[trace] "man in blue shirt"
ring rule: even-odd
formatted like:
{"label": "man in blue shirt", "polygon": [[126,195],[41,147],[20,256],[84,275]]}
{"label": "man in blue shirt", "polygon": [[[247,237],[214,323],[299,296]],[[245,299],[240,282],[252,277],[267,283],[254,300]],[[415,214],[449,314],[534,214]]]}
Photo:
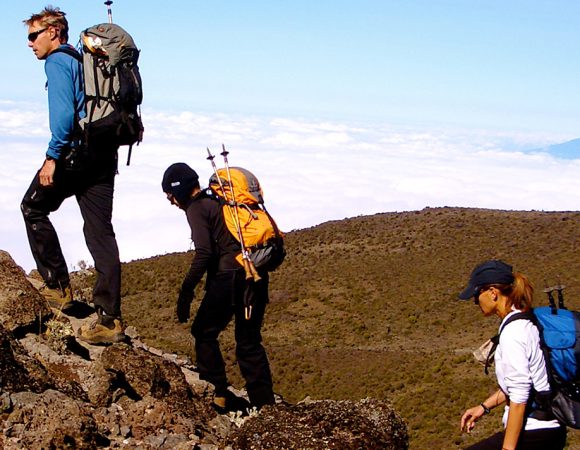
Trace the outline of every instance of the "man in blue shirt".
{"label": "man in blue shirt", "polygon": [[80,131],[78,127],[78,120],[85,116],[85,102],[82,80],[82,68],[78,60],[69,54],[58,50],[64,48],[73,49],[68,43],[68,23],[63,12],[56,8],[48,7],[23,22],[28,26],[28,45],[39,60],[44,60],[47,79],[49,118],[51,137],[43,164],[35,176],[23,199],[21,206],[30,245],[38,270],[45,282],[41,292],[52,307],[65,310],[72,306],[72,291],[66,262],[55,230],[48,217],[50,213],[56,211],[65,199],[74,195],[77,199],[84,222],[83,230],[88,248],[94,259],[97,277],[93,291],[93,300],[97,313],[97,319],[91,323],[83,325],[77,333],[80,339],[92,344],[118,342],[125,339],[120,307],[121,268],[118,248],[112,224],[112,212],[115,174],[117,170],[117,145],[103,140],[93,140],[87,149],[79,144]]}

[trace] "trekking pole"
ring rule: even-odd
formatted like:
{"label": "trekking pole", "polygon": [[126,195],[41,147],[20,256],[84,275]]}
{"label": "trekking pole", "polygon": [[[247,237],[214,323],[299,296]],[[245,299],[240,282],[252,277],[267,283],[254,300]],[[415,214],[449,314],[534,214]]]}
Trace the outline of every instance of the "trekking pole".
{"label": "trekking pole", "polygon": [[545,288],[543,291],[547,294],[549,302],[550,307],[552,311],[552,314],[556,314],[556,306],[553,294],[554,287],[548,287],[548,285],[546,281],[545,282]]}
{"label": "trekking pole", "polygon": [[208,155],[207,159],[211,162],[213,170],[220,188],[226,199],[227,200],[225,189],[221,180],[221,179],[218,174],[218,170],[216,165],[214,161],[215,156],[211,154],[210,150],[211,149],[207,148]]}
{"label": "trekking pole", "polygon": [[222,151],[221,155],[223,156],[227,175],[231,191],[233,208],[236,220],[235,222],[238,232],[242,249],[242,255],[245,269],[247,269],[254,281],[259,281],[261,278],[258,273],[252,260],[250,259],[249,254],[245,246],[241,229],[241,224],[239,219],[238,206],[235,200],[235,192],[227,157],[229,153],[226,149],[224,144],[222,144]]}
{"label": "trekking pole", "polygon": [[106,0],[104,3],[107,7],[108,20],[111,25],[112,23],[112,13],[111,6],[113,2],[112,0]]}
{"label": "trekking pole", "polygon": [[[227,162],[227,151],[224,157],[226,164],[226,171],[232,195],[232,200],[230,201],[227,197],[227,193],[219,175],[217,167],[214,161],[215,156],[211,154],[209,148],[207,148],[208,154],[208,159],[210,161],[219,185],[229,206],[230,216],[235,225],[241,247],[242,258],[242,262],[246,275],[246,280],[251,279],[258,281],[261,279],[253,263],[245,246],[238,213],[233,186],[231,180],[231,176]],[[249,318],[248,313],[246,311],[247,318]],[[251,306],[249,313],[251,316]]]}
{"label": "trekking pole", "polygon": [[[227,199],[227,195],[216,165],[214,161],[215,156],[211,154],[209,148],[207,148],[208,155],[207,159],[211,162],[214,173],[220,188],[228,205],[228,210],[232,221],[236,225],[236,229],[242,250],[242,261],[246,276],[246,280],[254,278],[254,281],[258,281],[260,277],[256,278],[252,276],[251,265],[251,261],[243,243],[243,236],[241,232],[241,228],[239,225],[239,219],[236,221],[233,210],[232,203],[235,204],[235,196],[231,202]],[[250,320],[252,312],[253,306],[247,298],[247,289],[244,294],[244,312],[246,320]],[[229,180],[230,186],[232,185],[231,180]],[[233,190],[232,192],[232,198],[233,196]]]}
{"label": "trekking pole", "polygon": [[[207,148],[208,155],[207,159],[210,161],[216,178],[218,183],[219,187],[223,194],[227,204],[230,206],[225,189],[220,176],[219,176],[217,167],[214,161],[215,156],[211,154],[210,150],[211,149]],[[235,218],[231,207],[228,207],[228,212],[229,210],[231,220],[235,225]],[[236,231],[238,231],[238,227],[236,225]],[[239,234],[238,237],[239,239]]]}
{"label": "trekking pole", "polygon": [[564,298],[563,291],[564,290],[566,286],[561,284],[560,281],[558,285],[553,288],[557,290],[558,296],[558,305],[559,309],[567,309],[565,306],[564,302]]}

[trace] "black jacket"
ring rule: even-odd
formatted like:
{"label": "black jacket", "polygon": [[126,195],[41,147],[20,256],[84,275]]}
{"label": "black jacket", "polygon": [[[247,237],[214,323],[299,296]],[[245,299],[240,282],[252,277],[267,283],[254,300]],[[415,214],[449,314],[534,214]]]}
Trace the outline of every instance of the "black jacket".
{"label": "black jacket", "polygon": [[187,275],[184,280],[182,289],[193,290],[206,271],[210,279],[219,271],[242,268],[235,258],[240,252],[240,246],[229,231],[225,223],[222,210],[223,206],[219,201],[203,192],[191,199],[185,208],[187,219],[191,229],[191,235],[195,248],[195,255]]}

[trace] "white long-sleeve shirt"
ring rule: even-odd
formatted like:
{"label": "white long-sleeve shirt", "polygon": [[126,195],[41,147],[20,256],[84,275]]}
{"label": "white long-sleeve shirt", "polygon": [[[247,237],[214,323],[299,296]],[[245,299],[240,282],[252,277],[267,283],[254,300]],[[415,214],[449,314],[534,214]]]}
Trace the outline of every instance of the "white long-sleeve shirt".
{"label": "white long-sleeve shirt", "polygon": [[[538,392],[550,390],[545,362],[540,345],[538,329],[528,320],[515,320],[507,325],[501,333],[499,343],[495,355],[495,368],[497,380],[500,387],[510,400],[517,403],[527,403],[532,387]],[[560,426],[556,420],[546,421],[541,421],[531,417],[527,419],[525,429],[555,428]],[[506,405],[503,418],[504,428],[506,425],[510,407]],[[504,322],[512,315],[522,311],[514,310],[505,317],[500,325],[500,331]]]}

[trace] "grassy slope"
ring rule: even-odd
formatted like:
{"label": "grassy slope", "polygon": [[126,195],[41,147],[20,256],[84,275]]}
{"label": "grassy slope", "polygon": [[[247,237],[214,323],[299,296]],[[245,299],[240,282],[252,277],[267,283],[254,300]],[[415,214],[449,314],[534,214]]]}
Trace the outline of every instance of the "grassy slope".
{"label": "grassy slope", "polygon": [[[545,279],[554,284],[558,279],[567,284],[566,294],[570,308],[580,309],[580,213],[520,212],[454,208],[438,208],[413,212],[381,214],[326,223],[312,228],[292,232],[287,235],[288,257],[283,266],[271,276],[271,300],[263,332],[278,390],[289,401],[299,401],[307,395],[317,398],[357,399],[369,396],[390,399],[409,423],[412,448],[460,448],[501,427],[499,410],[480,423],[471,437],[458,433],[459,417],[465,408],[481,401],[494,386],[494,378],[483,374],[482,367],[474,361],[471,352],[495,332],[498,323],[495,318],[483,318],[474,304],[455,300],[475,263],[490,258],[504,259],[529,276],[537,288],[536,302],[546,302],[541,290]],[[192,253],[181,253],[132,262],[123,266],[124,313],[128,323],[136,326],[150,344],[191,355],[191,340],[187,326],[173,323],[173,307],[181,279],[192,257]],[[231,329],[222,338],[229,367],[234,366]],[[230,367],[233,384],[243,386],[237,370]],[[570,432],[572,445],[580,445],[579,435]],[[203,294],[199,286],[197,299]]]}

